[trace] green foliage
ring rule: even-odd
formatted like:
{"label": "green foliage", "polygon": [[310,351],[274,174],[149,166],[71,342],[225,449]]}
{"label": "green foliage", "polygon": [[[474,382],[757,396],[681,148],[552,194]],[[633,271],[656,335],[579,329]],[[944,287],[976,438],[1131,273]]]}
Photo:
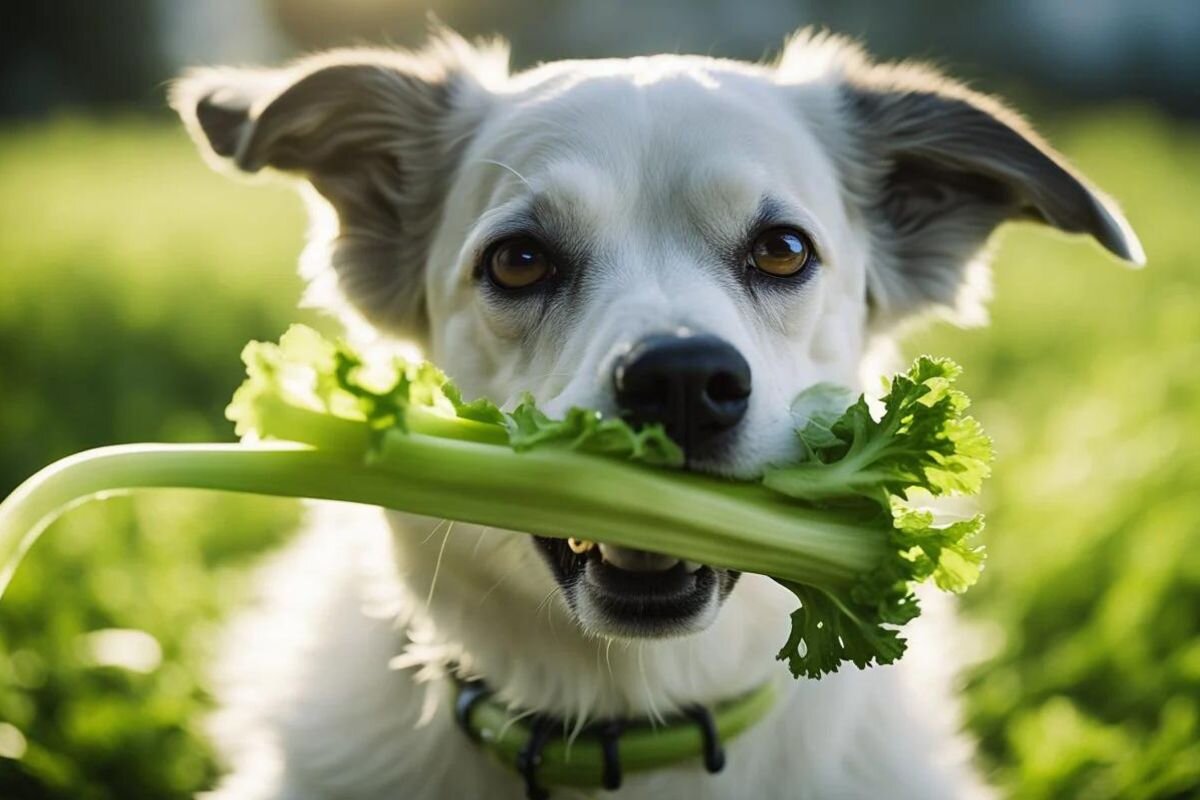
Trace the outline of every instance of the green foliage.
{"label": "green foliage", "polygon": [[511,443],[516,450],[525,450],[548,443],[560,443],[583,452],[608,455],[656,465],[680,466],[684,459],[682,451],[676,443],[668,437],[661,426],[649,426],[636,431],[620,419],[602,417],[597,411],[575,407],[570,409],[562,419],[551,419],[538,409],[532,397],[527,395],[506,419]]}
{"label": "green foliage", "polygon": [[[977,493],[989,471],[991,444],[975,419],[963,415],[970,402],[964,393],[952,387],[961,370],[950,360],[921,356],[908,371],[890,379],[879,402],[883,410],[878,422],[862,396],[837,419],[821,409],[798,434],[810,458],[803,463],[768,470],[764,482],[769,487],[793,497],[816,502],[844,499],[864,498],[878,502],[884,511],[890,510],[893,498],[902,497],[915,488],[936,496]],[[830,390],[823,384],[801,394],[792,405],[808,405],[806,395],[813,391],[826,396]]]}
{"label": "green foliage", "polygon": [[1149,261],[1146,271],[1123,270],[1097,248],[1032,226],[1015,227],[1004,235],[997,265],[992,327],[970,332],[932,331],[911,345],[946,354],[969,367],[961,381],[998,448],[994,474],[983,494],[989,569],[964,600],[986,660],[972,670],[967,694],[970,727],[982,738],[983,754],[1002,784],[1020,798],[1182,798],[1200,795],[1200,355],[1200,270],[1196,262],[1197,229],[1193,209],[1200,200],[1200,133],[1135,111],[1109,111],[1071,120],[1051,136],[1088,176],[1119,198],[1144,243]]}
{"label": "green foliage", "polygon": [[[999,250],[993,325],[978,331],[935,330],[916,338],[910,351],[945,353],[968,368],[961,382],[997,445],[997,461],[984,496],[989,567],[964,601],[981,663],[970,671],[968,716],[992,775],[1016,798],[1185,798],[1200,793],[1200,409],[1200,314],[1194,209],[1200,201],[1200,133],[1135,111],[1108,111],[1066,121],[1049,134],[1085,173],[1123,202],[1148,251],[1150,267],[1141,274],[1120,269],[1091,245],[1024,225],[1008,231]],[[49,460],[90,445],[152,439],[186,442],[231,436],[221,411],[241,373],[233,354],[247,339],[276,337],[297,316],[294,266],[302,231],[299,206],[284,190],[242,187],[208,173],[181,132],[139,123],[58,123],[0,137],[0,482],[6,490]],[[213,648],[215,621],[244,597],[246,564],[285,537],[298,515],[291,503],[166,492],[93,504],[70,514],[30,553],[0,607],[0,754],[13,752],[14,731],[28,743],[20,760],[0,756],[0,798],[182,798],[210,783],[216,768],[197,725],[207,704],[203,671]],[[146,631],[162,649],[162,664],[147,673],[108,665],[98,632],[111,627]]]}
{"label": "green foliage", "polygon": [[821,384],[801,394],[792,405],[812,406],[817,410],[799,434],[808,458],[798,464],[771,467],[762,480],[768,488],[804,502],[858,507],[880,519],[879,528],[888,532],[884,561],[847,591],[784,582],[802,604],[792,615],[792,635],[777,657],[787,661],[793,673],[818,678],[847,660],[859,666],[894,663],[906,649],[899,627],[917,617],[920,608],[911,588],[931,578],[940,589],[962,592],[977,580],[984,552],[970,542],[983,526],[981,515],[939,526],[931,512],[911,507],[912,495],[968,495],[978,493],[988,472],[992,446],[975,419],[963,415],[969,404],[966,394],[952,387],[961,370],[953,361],[920,356],[909,370],[890,379],[879,403],[883,411],[874,415],[862,395],[836,418],[820,405],[840,394]]}
{"label": "green foliage", "polygon": [[[50,460],[88,446],[112,442],[233,440],[222,408],[242,375],[233,353],[250,337],[276,335],[296,314],[299,285],[294,266],[303,231],[300,205],[282,189],[239,187],[205,169],[182,131],[135,121],[101,124],[66,121],[0,134],[0,494]],[[81,799],[184,798],[212,782],[217,768],[199,727],[208,697],[203,673],[213,647],[215,622],[245,595],[245,567],[257,554],[283,539],[300,520],[295,502],[163,491],[89,505],[64,518],[29,555],[0,607],[0,797]],[[102,632],[122,628],[149,634],[129,642]]]}

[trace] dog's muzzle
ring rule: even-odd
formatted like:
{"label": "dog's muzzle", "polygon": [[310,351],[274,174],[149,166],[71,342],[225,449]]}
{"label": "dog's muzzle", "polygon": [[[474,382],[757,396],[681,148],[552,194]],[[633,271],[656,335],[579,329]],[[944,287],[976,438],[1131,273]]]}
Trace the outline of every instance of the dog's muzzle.
{"label": "dog's muzzle", "polygon": [[[715,568],[662,554],[588,541],[586,531],[579,531],[573,540],[534,537],[560,588],[566,603],[581,624],[594,634],[627,637],[666,637],[691,633],[707,627],[739,578],[737,571]],[[651,335],[641,340],[614,363],[612,376],[617,402],[624,417],[637,424],[660,424],[683,449],[690,465],[717,460],[748,408],[751,385],[750,366],[736,348],[716,336],[680,330],[673,333]]]}

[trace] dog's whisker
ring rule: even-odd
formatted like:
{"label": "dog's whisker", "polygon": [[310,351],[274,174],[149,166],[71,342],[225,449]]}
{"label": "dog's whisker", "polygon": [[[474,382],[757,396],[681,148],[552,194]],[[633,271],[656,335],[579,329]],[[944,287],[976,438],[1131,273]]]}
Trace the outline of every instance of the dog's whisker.
{"label": "dog's whisker", "polygon": [[537,607],[534,615],[540,617],[541,613],[545,610],[548,626],[553,637],[557,638],[557,632],[554,624],[553,611],[550,601],[557,593],[561,591],[561,587],[556,585],[542,600]]}
{"label": "dog's whisker", "polygon": [[637,657],[640,674],[645,692],[647,705],[647,715],[652,725],[659,726],[665,724],[665,719],[655,703],[654,694],[651,688],[644,657],[645,651],[645,645],[639,642],[637,648]]}
{"label": "dog's whisker", "polygon": [[448,519],[441,519],[430,531],[421,542],[422,545],[428,544],[429,541],[439,532],[443,525],[449,524],[450,520]]}
{"label": "dog's whisker", "polygon": [[475,545],[472,551],[472,559],[476,558],[480,548],[488,531],[493,529],[489,526],[482,529]]}
{"label": "dog's whisker", "polygon": [[491,165],[499,167],[509,172],[517,178],[528,188],[532,191],[534,191],[533,187],[527,179],[522,174],[512,167],[504,163],[497,160],[486,158],[480,158],[476,163]]}
{"label": "dog's whisker", "polygon": [[550,599],[559,591],[559,587],[556,586],[550,590],[539,603],[535,610],[535,615],[540,614],[543,609],[547,607]]}
{"label": "dog's whisker", "polygon": [[491,594],[498,589],[500,585],[504,583],[511,573],[505,572],[493,583],[483,594],[479,599],[478,606],[482,606]]}
{"label": "dog's whisker", "polygon": [[439,550],[435,565],[434,571],[425,604],[426,612],[430,609],[435,588],[437,584],[441,566],[447,544],[454,527],[453,521],[447,527],[446,532]]}

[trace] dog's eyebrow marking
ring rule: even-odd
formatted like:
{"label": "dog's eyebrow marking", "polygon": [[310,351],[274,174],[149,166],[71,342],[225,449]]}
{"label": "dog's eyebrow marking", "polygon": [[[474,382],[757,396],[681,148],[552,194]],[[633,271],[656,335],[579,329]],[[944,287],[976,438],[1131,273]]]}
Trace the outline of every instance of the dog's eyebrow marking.
{"label": "dog's eyebrow marking", "polygon": [[709,161],[696,166],[687,177],[687,188],[689,197],[698,196],[709,199],[725,199],[740,206],[753,205],[763,193],[763,189],[767,176],[762,168],[755,164],[740,163],[736,164]]}
{"label": "dog's eyebrow marking", "polygon": [[734,168],[725,164],[712,162],[700,165],[684,179],[682,195],[691,213],[700,226],[713,238],[723,238],[740,229],[748,218],[760,214],[764,200],[765,177],[760,169],[747,165]]}
{"label": "dog's eyebrow marking", "polygon": [[775,224],[781,221],[793,219],[796,217],[784,203],[772,196],[763,196],[760,200],[756,213],[750,222],[750,227],[755,228]]}
{"label": "dog's eyebrow marking", "polygon": [[562,158],[548,165],[538,179],[531,207],[533,213],[556,221],[568,230],[587,231],[600,221],[613,219],[614,212],[621,207],[611,172],[585,161],[571,158]]}
{"label": "dog's eyebrow marking", "polygon": [[526,190],[514,192],[511,186],[503,193],[509,199],[484,215],[501,221],[496,227],[502,230],[512,230],[526,226],[537,232],[558,234],[557,238],[576,238],[586,235],[599,220],[609,219],[614,209],[618,207],[617,196],[609,175],[589,164],[566,159],[548,164],[531,180],[511,165],[493,158],[478,158],[471,165],[486,165],[498,167],[515,177]]}
{"label": "dog's eyebrow marking", "polygon": [[763,168],[753,164],[733,165],[723,162],[702,163],[685,178],[683,195],[693,218],[709,240],[727,252],[739,250],[746,245],[745,239],[757,229],[773,225],[789,225],[798,227],[810,236],[818,252],[823,255],[828,251],[829,237],[825,228],[787,186],[775,184]]}
{"label": "dog's eyebrow marking", "polygon": [[800,228],[810,239],[822,263],[828,264],[827,258],[830,240],[826,229],[815,216],[790,199],[768,195],[762,198],[753,224],[756,228],[771,225],[794,225]]}

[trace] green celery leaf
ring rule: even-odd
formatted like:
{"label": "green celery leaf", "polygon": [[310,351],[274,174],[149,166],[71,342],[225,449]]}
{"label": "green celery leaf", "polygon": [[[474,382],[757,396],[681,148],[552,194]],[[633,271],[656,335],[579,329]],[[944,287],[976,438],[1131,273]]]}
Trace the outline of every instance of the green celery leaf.
{"label": "green celery leaf", "polygon": [[843,662],[849,661],[862,669],[872,664],[891,664],[904,653],[906,644],[896,629],[872,618],[867,608],[865,614],[852,599],[842,597],[833,591],[788,581],[779,581],[797,596],[801,606],[791,614],[792,629],[788,640],[776,657],[786,662],[793,675],[814,678],[836,671]]}
{"label": "green celery leaf", "polygon": [[658,466],[680,466],[683,462],[683,452],[675,442],[668,437],[660,425],[652,425],[636,430],[624,421],[616,418],[604,418],[599,412],[575,407],[570,409],[564,418],[559,420],[552,419],[538,409],[532,397],[526,393],[519,405],[508,417],[510,443],[518,452],[551,443],[561,444],[578,451],[628,459]]}
{"label": "green celery leaf", "polygon": [[969,404],[965,395],[951,386],[960,369],[950,360],[922,357],[905,373],[895,376],[881,402],[884,414],[876,421],[864,396],[857,399],[832,426],[824,413],[816,415],[799,434],[811,457],[805,462],[766,470],[763,483],[770,488],[796,499],[819,504],[853,502],[858,498],[868,498],[889,510],[892,496],[905,497],[912,488],[921,488],[935,495],[975,493],[988,473],[992,447],[976,420],[962,415]]}

